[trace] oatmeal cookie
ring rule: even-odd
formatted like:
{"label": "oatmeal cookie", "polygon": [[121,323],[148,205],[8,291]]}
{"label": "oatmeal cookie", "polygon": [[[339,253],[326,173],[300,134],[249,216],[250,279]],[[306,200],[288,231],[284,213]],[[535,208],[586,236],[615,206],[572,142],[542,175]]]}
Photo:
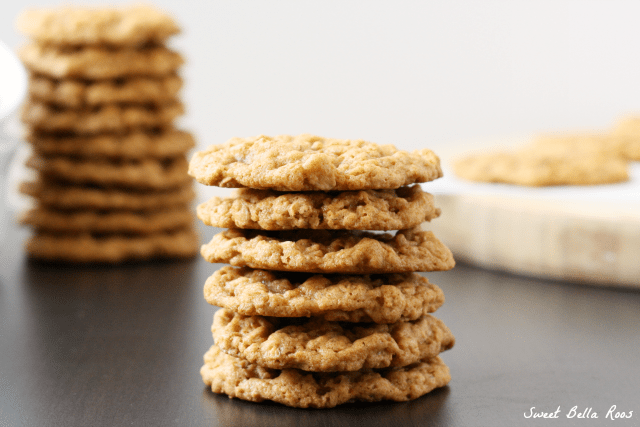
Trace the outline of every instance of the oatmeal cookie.
{"label": "oatmeal cookie", "polygon": [[366,370],[354,372],[320,373],[307,372],[295,369],[276,370],[264,368],[227,354],[214,345],[204,356],[204,364],[200,372],[204,382],[214,393],[222,393],[245,400],[258,402],[268,400],[295,407],[329,408],[351,401],[366,401],[371,402],[387,400],[404,401],[415,399],[437,388],[447,385],[451,378],[448,368],[438,356],[406,367],[381,370]]}
{"label": "oatmeal cookie", "polygon": [[180,32],[180,28],[172,18],[156,8],[146,5],[136,5],[127,7],[113,8],[66,7],[29,9],[22,13],[16,20],[16,25],[19,31],[42,44],[75,45],[91,44],[96,45],[139,45],[147,43],[163,43],[167,38]]}
{"label": "oatmeal cookie", "polygon": [[103,233],[116,233],[148,234],[179,229],[183,229],[192,225],[194,218],[188,206],[173,208],[157,211],[140,213],[136,212],[106,210],[108,211],[86,210],[62,210],[40,207],[28,210],[20,216],[19,221],[23,224],[28,225],[39,231],[80,233],[80,232]]}
{"label": "oatmeal cookie", "polygon": [[326,193],[322,192],[290,193],[282,193],[266,190],[239,189],[234,197],[224,198],[215,197],[208,201],[199,205],[197,209],[198,216],[205,224],[222,228],[258,229],[267,230],[306,229],[389,230],[408,229],[435,218],[441,213],[434,205],[433,196],[422,191],[419,185],[409,187],[402,187],[396,190],[368,190]]}
{"label": "oatmeal cookie", "polygon": [[543,149],[532,149],[528,148],[514,152],[504,152],[474,155],[461,159],[454,163],[454,172],[461,178],[472,181],[485,182],[494,182],[536,187],[541,186],[570,185],[592,185],[623,182],[629,179],[627,162],[622,158],[614,156],[605,156],[596,152],[566,151],[548,153]]}
{"label": "oatmeal cookie", "polygon": [[226,309],[220,309],[215,313],[212,331],[215,343],[224,352],[264,367],[279,369],[292,368],[316,372],[354,371],[362,369],[374,369],[390,367],[406,366],[437,355],[453,347],[455,340],[450,330],[437,318],[426,315],[415,321],[380,324],[344,323],[326,321],[318,318],[298,319],[256,316],[243,316]]}
{"label": "oatmeal cookie", "polygon": [[45,156],[54,156],[59,155],[77,157],[120,159],[137,159],[152,158],[161,159],[172,158],[183,155],[196,145],[194,139],[190,133],[172,128],[160,131],[145,131],[139,130],[124,134],[74,135],[61,136],[44,134],[32,131],[26,135],[26,139],[37,153],[41,153]]}
{"label": "oatmeal cookie", "polygon": [[435,312],[444,302],[444,295],[441,289],[417,273],[378,275],[317,275],[249,269],[224,266],[207,279],[204,289],[204,295],[207,302],[213,305],[220,306],[245,316],[304,317],[317,316],[329,321],[392,323],[400,321],[415,320],[428,313]]}
{"label": "oatmeal cookie", "polygon": [[194,230],[188,228],[179,230],[142,235],[97,234],[85,233],[78,234],[38,232],[29,239],[26,244],[26,250],[30,257],[44,260],[70,262],[78,262],[115,263],[130,260],[137,260],[161,258],[187,258],[197,255],[198,237]]}
{"label": "oatmeal cookie", "polygon": [[190,181],[174,189],[162,190],[144,190],[109,188],[93,186],[77,186],[51,180],[38,179],[34,181],[22,182],[19,187],[19,191],[36,199],[41,206],[59,209],[127,210],[132,211],[145,211],[189,205],[196,197]]}
{"label": "oatmeal cookie", "polygon": [[396,235],[354,231],[301,230],[275,232],[231,229],[215,235],[209,243],[202,246],[201,253],[206,260],[213,263],[227,263],[235,266],[262,269],[322,273],[367,274],[450,270],[455,264],[451,251],[431,233],[414,228],[400,231]]}
{"label": "oatmeal cookie", "polygon": [[621,119],[617,124],[613,132],[613,138],[619,139],[622,149],[622,153],[626,159],[636,161],[640,161],[640,117],[636,116],[629,116]]}
{"label": "oatmeal cookie", "polygon": [[190,163],[190,174],[202,184],[224,187],[243,187],[284,191],[312,191],[392,189],[415,183],[430,181],[442,176],[439,159],[431,150],[423,149],[410,153],[398,150],[393,145],[380,145],[360,140],[344,140],[324,138],[305,134],[297,136],[280,135],[275,137],[261,136],[249,138],[233,138],[224,144],[211,146],[207,150],[195,153]]}
{"label": "oatmeal cookie", "polygon": [[113,79],[134,76],[164,76],[175,73],[184,61],[181,55],[163,46],[151,46],[138,49],[131,48],[115,49],[109,49],[102,47],[84,46],[71,49],[40,45],[32,43],[24,46],[17,53],[27,69],[36,73],[59,79],[68,78],[79,78],[91,80],[100,79]]}
{"label": "oatmeal cookie", "polygon": [[184,113],[184,107],[178,100],[164,105],[105,104],[88,109],[79,109],[59,108],[52,105],[40,102],[32,99],[25,104],[22,113],[22,121],[36,131],[50,132],[54,133],[67,132],[79,134],[93,134],[105,132],[124,132],[134,129],[150,129],[166,127]]}
{"label": "oatmeal cookie", "polygon": [[131,188],[163,190],[180,187],[184,185],[190,180],[186,172],[188,167],[186,159],[179,157],[168,160],[147,159],[123,162],[112,162],[105,160],[83,159],[62,156],[48,157],[34,155],[27,160],[26,167],[39,171],[45,179],[51,178],[67,182]]}
{"label": "oatmeal cookie", "polygon": [[31,98],[69,108],[80,108],[105,104],[121,103],[140,104],[166,104],[176,99],[183,84],[182,79],[173,73],[166,76],[150,77],[136,77],[106,80],[61,79],[52,79],[46,76],[32,74],[29,79],[28,91]]}

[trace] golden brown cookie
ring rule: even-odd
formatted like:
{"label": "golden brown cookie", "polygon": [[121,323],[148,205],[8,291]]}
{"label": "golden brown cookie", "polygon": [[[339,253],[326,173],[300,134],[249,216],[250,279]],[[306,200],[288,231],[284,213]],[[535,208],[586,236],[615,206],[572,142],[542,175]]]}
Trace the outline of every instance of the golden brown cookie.
{"label": "golden brown cookie", "polygon": [[640,117],[636,116],[629,116],[621,119],[617,124],[613,132],[613,137],[619,140],[622,147],[623,154],[628,160],[640,161]]}
{"label": "golden brown cookie", "polygon": [[204,289],[204,296],[208,303],[226,308],[245,316],[305,317],[317,316],[329,321],[392,323],[400,321],[415,320],[428,313],[435,312],[444,302],[444,295],[441,289],[416,273],[377,275],[317,275],[238,268],[224,266],[207,279]]}
{"label": "golden brown cookie", "polygon": [[183,62],[183,58],[176,52],[162,46],[150,46],[137,49],[132,48],[110,49],[103,47],[84,46],[73,48],[65,48],[41,45],[33,43],[24,46],[19,50],[18,55],[26,67],[33,72],[60,79],[66,78],[99,79],[112,79],[133,76],[163,76],[174,74]]}
{"label": "golden brown cookie", "polygon": [[434,206],[433,196],[422,191],[419,185],[392,190],[369,190],[326,193],[322,192],[282,193],[266,190],[239,189],[234,197],[224,198],[215,197],[208,201],[199,205],[197,209],[198,216],[205,224],[222,228],[262,229],[267,230],[306,229],[392,230],[405,229],[413,227],[437,217],[441,211]]}
{"label": "golden brown cookie", "polygon": [[134,5],[125,7],[113,8],[66,7],[30,9],[25,11],[17,18],[16,25],[19,31],[42,44],[77,45],[91,44],[132,45],[138,45],[151,42],[158,43],[163,43],[167,38],[180,32],[180,28],[172,18],[156,8],[146,5]]}
{"label": "golden brown cookie", "polygon": [[213,263],[227,263],[235,266],[262,269],[319,273],[366,274],[389,273],[401,273],[419,271],[440,271],[452,269],[455,264],[451,251],[431,233],[414,229],[399,231],[396,235],[354,231],[301,230],[274,232],[232,229],[216,234],[210,242],[202,246],[201,253],[206,260]]}
{"label": "golden brown cookie", "polygon": [[190,179],[187,173],[188,164],[184,157],[178,157],[169,160],[147,159],[117,162],[104,160],[82,159],[61,156],[49,157],[35,155],[27,160],[27,166],[40,172],[44,179],[51,178],[71,183],[94,184],[105,186],[114,186],[130,188],[164,190],[184,186]]}
{"label": "golden brown cookie", "polygon": [[455,174],[466,180],[482,182],[494,182],[528,186],[581,185],[592,185],[612,183],[627,181],[629,177],[627,163],[624,159],[613,156],[605,156],[595,152],[565,151],[561,153],[549,153],[542,149],[524,149],[516,152],[507,152],[473,155],[457,161],[453,164]]}
{"label": "golden brown cookie", "polygon": [[264,367],[275,369],[292,368],[316,372],[354,371],[358,370],[405,366],[433,357],[453,347],[455,340],[450,330],[437,318],[426,315],[417,320],[390,324],[350,323],[331,322],[314,317],[306,319],[253,316],[243,316],[226,309],[220,309],[215,313],[212,331],[215,343],[224,352]]}
{"label": "golden brown cookie", "polygon": [[22,182],[19,188],[20,192],[37,199],[39,205],[59,209],[125,210],[132,211],[147,211],[188,205],[194,200],[195,194],[190,181],[181,186],[167,190],[146,190],[107,188],[88,186],[82,186],[72,185],[51,180],[38,179],[32,182]]}
{"label": "golden brown cookie", "polygon": [[196,145],[194,139],[190,133],[172,128],[160,131],[135,131],[125,134],[102,134],[90,136],[66,135],[62,136],[41,134],[36,132],[30,132],[26,137],[27,141],[31,144],[35,152],[41,153],[45,156],[53,156],[60,155],[69,156],[117,159],[172,158],[183,155]]}
{"label": "golden brown cookie", "polygon": [[185,258],[197,255],[198,237],[194,230],[188,228],[169,232],[163,232],[145,235],[93,234],[88,233],[78,234],[58,234],[42,232],[38,232],[27,241],[26,248],[27,253],[33,258],[45,260],[71,262],[82,262],[115,263],[130,260],[139,260],[161,258]]}
{"label": "golden brown cookie", "polygon": [[136,212],[106,210],[108,211],[86,210],[60,210],[41,207],[28,210],[20,216],[20,222],[37,230],[58,233],[68,232],[76,234],[84,232],[97,233],[121,233],[148,234],[187,228],[193,225],[194,218],[188,205],[163,210],[140,213]]}
{"label": "golden brown cookie", "polygon": [[256,402],[270,400],[290,406],[305,408],[309,407],[328,408],[351,401],[366,401],[371,402],[387,400],[404,401],[415,399],[437,388],[447,385],[451,378],[448,368],[439,357],[422,361],[408,367],[379,370],[366,370],[354,372],[324,373],[307,372],[295,369],[276,370],[264,368],[227,354],[214,345],[204,356],[204,365],[200,371],[204,382],[214,393],[223,393],[229,396]]}
{"label": "golden brown cookie", "polygon": [[249,138],[233,138],[224,144],[211,146],[207,150],[195,153],[190,163],[189,173],[202,184],[224,187],[243,187],[284,191],[311,191],[393,189],[414,183],[430,181],[442,176],[439,159],[431,150],[423,149],[410,153],[398,150],[393,145],[380,145],[360,140],[338,140],[304,134],[296,136],[281,135],[276,137],[260,136]]}
{"label": "golden brown cookie", "polygon": [[166,104],[176,99],[183,83],[181,78],[174,74],[155,77],[135,77],[109,80],[53,79],[46,76],[32,74],[29,80],[28,91],[31,98],[69,108],[76,108],[106,104],[121,103],[144,104]]}
{"label": "golden brown cookie", "polygon": [[555,134],[541,135],[536,137],[532,143],[524,148],[526,152],[535,151],[543,153],[548,156],[571,156],[580,153],[586,155],[591,155],[613,157],[624,157],[624,148],[620,140],[607,134],[597,133],[557,133]]}
{"label": "golden brown cookie", "polygon": [[61,132],[70,132],[80,134],[93,134],[105,132],[124,132],[134,129],[150,129],[167,127],[178,117],[184,113],[184,107],[178,100],[164,105],[106,104],[85,109],[60,108],[31,99],[24,106],[22,114],[22,121],[36,131],[60,133]]}

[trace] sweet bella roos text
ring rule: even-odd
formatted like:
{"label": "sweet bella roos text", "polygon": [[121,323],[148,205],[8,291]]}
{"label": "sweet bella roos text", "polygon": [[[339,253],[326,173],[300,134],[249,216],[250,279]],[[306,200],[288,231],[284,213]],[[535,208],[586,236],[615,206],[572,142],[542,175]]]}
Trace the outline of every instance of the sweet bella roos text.
{"label": "sweet bella roos text", "polygon": [[[580,410],[578,406],[574,406],[565,414],[566,418],[589,419],[598,419],[599,415],[590,407]],[[548,412],[538,411],[535,407],[531,407],[528,411],[524,413],[524,418],[541,418],[556,419],[561,417],[561,408],[559,405],[555,412]],[[616,405],[612,405],[606,413],[605,419],[615,420],[618,419],[628,419],[633,417],[633,411],[618,411]]]}

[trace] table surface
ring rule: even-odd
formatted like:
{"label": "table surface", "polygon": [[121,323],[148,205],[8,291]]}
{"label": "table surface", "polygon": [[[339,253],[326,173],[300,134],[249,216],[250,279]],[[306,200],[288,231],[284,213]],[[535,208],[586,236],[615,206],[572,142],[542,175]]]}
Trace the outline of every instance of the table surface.
{"label": "table surface", "polygon": [[[394,425],[413,426],[616,425],[640,425],[640,293],[623,289],[536,280],[459,265],[451,271],[426,275],[444,290],[447,301],[437,313],[456,335],[456,347],[442,355],[453,375],[450,385],[408,403],[350,404],[327,410],[295,409],[272,403],[251,403],[214,394],[203,385],[199,372],[203,354],[212,343],[210,328],[215,308],[203,301],[202,290],[205,279],[220,267],[201,260],[138,263],[115,266],[81,266],[44,263],[26,259],[21,247],[29,232],[18,228],[5,218],[0,257],[0,426],[91,426],[142,425],[216,426],[347,425],[370,426]],[[558,419],[525,418],[533,412],[557,412]],[[613,414],[623,412],[633,418],[609,420],[606,415],[614,404]],[[209,239],[216,230],[202,227],[203,240]],[[599,421],[578,418],[596,413]]]}

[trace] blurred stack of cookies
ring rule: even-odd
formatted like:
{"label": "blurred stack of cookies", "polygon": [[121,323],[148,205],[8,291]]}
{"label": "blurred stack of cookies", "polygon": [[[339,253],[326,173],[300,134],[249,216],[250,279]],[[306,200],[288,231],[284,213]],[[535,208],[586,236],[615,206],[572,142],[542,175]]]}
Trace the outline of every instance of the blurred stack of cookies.
{"label": "blurred stack of cookies", "polygon": [[[203,293],[210,304],[223,307],[215,313],[212,330],[215,343],[205,355],[201,374],[206,385],[214,392],[252,401],[271,400],[295,407],[331,407],[353,400],[373,401],[414,399],[450,381],[449,371],[438,355],[454,345],[454,337],[444,323],[430,314],[444,303],[443,291],[416,272],[449,270],[455,265],[450,251],[431,232],[421,231],[420,223],[436,218],[441,212],[434,206],[433,197],[414,184],[434,180],[442,175],[438,156],[426,149],[411,153],[359,140],[336,140],[307,135],[274,137],[236,138],[193,155],[189,172],[201,184],[240,188],[233,197],[212,199],[198,206],[197,215],[206,225],[229,228],[201,247],[201,255],[211,263],[229,263],[207,279]],[[399,230],[394,234],[381,232]]]}
{"label": "blurred stack of cookies", "polygon": [[33,197],[36,203],[34,208],[23,214],[21,221],[36,230],[27,244],[27,252],[34,258],[80,262],[118,262],[123,260],[191,256],[197,253],[198,242],[190,206],[194,196],[186,154],[195,145],[192,135],[174,126],[174,121],[185,111],[177,95],[183,83],[177,72],[184,59],[165,45],[168,38],[180,31],[172,18],[148,5],[123,8],[65,8],[30,10],[18,17],[17,28],[32,40],[19,51],[19,56],[30,73],[29,94],[22,117],[33,154],[26,165],[36,171],[37,180],[21,184],[21,191]]}

